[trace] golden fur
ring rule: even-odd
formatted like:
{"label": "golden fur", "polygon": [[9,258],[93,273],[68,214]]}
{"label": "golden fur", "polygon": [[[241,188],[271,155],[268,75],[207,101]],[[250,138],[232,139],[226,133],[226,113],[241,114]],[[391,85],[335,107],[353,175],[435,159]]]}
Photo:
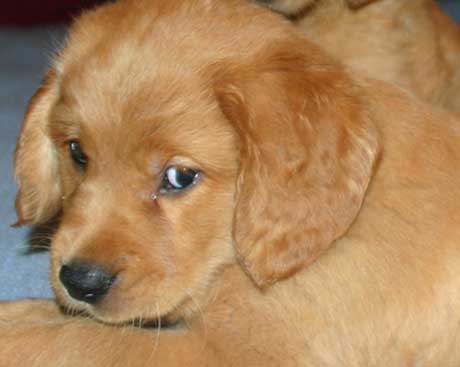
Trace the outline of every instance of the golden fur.
{"label": "golden fur", "polygon": [[[73,24],[67,44],[31,102],[17,147],[16,172],[20,187],[17,202],[19,224],[40,224],[59,214],[60,224],[51,246],[51,279],[59,303],[69,309],[72,316],[62,313],[53,301],[26,301],[0,304],[0,366],[95,366],[100,367],[135,366],[452,366],[460,363],[460,146],[460,122],[442,112],[434,111],[395,87],[352,75],[277,15],[240,0],[124,0],[87,13]],[[105,297],[94,305],[76,301],[67,294],[57,275],[62,265],[78,258],[97,263],[118,277]],[[203,177],[194,187],[177,195],[155,194],[165,168],[172,163],[199,168]],[[89,160],[85,171],[75,166],[69,156],[68,141],[79,140]],[[177,328],[138,328],[132,321],[179,322]]]}
{"label": "golden fur", "polygon": [[261,0],[262,3],[267,3],[274,9],[292,18],[296,25],[300,28],[313,40],[333,55],[357,71],[404,87],[421,99],[460,113],[460,29],[440,8],[435,0],[365,0],[361,1],[345,0],[279,0],[267,1]]}

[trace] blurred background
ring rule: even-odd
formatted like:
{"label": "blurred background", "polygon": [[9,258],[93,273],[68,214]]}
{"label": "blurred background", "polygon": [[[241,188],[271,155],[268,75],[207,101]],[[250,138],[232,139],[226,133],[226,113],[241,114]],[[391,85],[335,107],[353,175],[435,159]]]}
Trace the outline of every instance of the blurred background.
{"label": "blurred background", "polygon": [[[52,297],[48,279],[48,252],[39,250],[46,245],[47,232],[42,230],[32,233],[26,228],[12,228],[9,226],[15,222],[14,202],[16,191],[13,176],[13,153],[22,118],[29,99],[40,83],[54,52],[59,48],[63,41],[68,23],[84,9],[102,2],[101,0],[17,0],[13,1],[0,1],[0,12],[0,300],[16,299],[21,298]],[[38,249],[31,251],[30,246],[31,238]]]}
{"label": "blurred background", "polygon": [[[3,1],[0,7],[0,300],[15,299],[29,297],[53,297],[48,282],[48,252],[38,250],[46,244],[46,231],[37,231],[32,234],[26,229],[9,227],[15,222],[14,201],[16,190],[13,177],[13,153],[23,114],[30,97],[38,86],[54,51],[59,49],[65,35],[66,24],[83,9],[102,2],[102,0],[17,0],[13,1]],[[440,5],[458,22],[460,18],[460,0],[439,0]],[[36,251],[30,251],[30,237],[38,247]]]}

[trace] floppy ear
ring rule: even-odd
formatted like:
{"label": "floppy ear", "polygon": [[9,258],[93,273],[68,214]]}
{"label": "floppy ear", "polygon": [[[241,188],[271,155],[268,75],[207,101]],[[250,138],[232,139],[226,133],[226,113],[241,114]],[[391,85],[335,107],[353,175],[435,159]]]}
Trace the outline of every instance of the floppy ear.
{"label": "floppy ear", "polygon": [[31,99],[25,116],[16,148],[15,157],[15,175],[19,188],[16,199],[17,225],[44,223],[55,215],[60,210],[61,194],[60,183],[58,177],[57,155],[48,133],[49,117],[51,109],[58,97],[55,72],[50,70],[41,86]]}
{"label": "floppy ear", "polygon": [[269,51],[251,66],[229,67],[217,84],[216,92],[223,112],[235,127],[240,137],[240,170],[237,182],[237,200],[234,218],[233,232],[237,255],[244,268],[258,286],[263,286],[287,277],[311,263],[348,229],[359,211],[371,176],[378,151],[377,135],[357,96],[357,89],[340,68],[334,65],[321,65],[321,61],[314,61],[317,50],[299,51],[299,44],[287,45],[283,49]]}

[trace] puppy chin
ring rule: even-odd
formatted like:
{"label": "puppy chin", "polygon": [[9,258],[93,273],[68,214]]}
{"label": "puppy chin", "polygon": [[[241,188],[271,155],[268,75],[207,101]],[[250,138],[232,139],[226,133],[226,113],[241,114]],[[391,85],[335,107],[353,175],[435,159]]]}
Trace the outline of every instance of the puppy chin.
{"label": "puppy chin", "polygon": [[119,326],[132,326],[149,328],[153,327],[153,328],[157,327],[161,328],[172,327],[181,323],[181,318],[179,314],[171,313],[158,313],[154,310],[139,310],[135,312],[124,307],[117,305],[121,309],[117,310],[112,306],[107,308],[102,305],[94,307],[86,312],[92,317],[100,322],[107,324]]}

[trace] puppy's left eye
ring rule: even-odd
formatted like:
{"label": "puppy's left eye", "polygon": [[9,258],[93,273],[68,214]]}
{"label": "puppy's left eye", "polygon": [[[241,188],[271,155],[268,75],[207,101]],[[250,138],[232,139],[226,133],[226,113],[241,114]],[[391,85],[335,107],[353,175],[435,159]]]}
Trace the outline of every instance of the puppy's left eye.
{"label": "puppy's left eye", "polygon": [[160,188],[160,192],[163,193],[177,192],[185,189],[196,184],[200,177],[200,172],[190,168],[184,167],[175,166],[171,166],[166,169],[161,187]]}

